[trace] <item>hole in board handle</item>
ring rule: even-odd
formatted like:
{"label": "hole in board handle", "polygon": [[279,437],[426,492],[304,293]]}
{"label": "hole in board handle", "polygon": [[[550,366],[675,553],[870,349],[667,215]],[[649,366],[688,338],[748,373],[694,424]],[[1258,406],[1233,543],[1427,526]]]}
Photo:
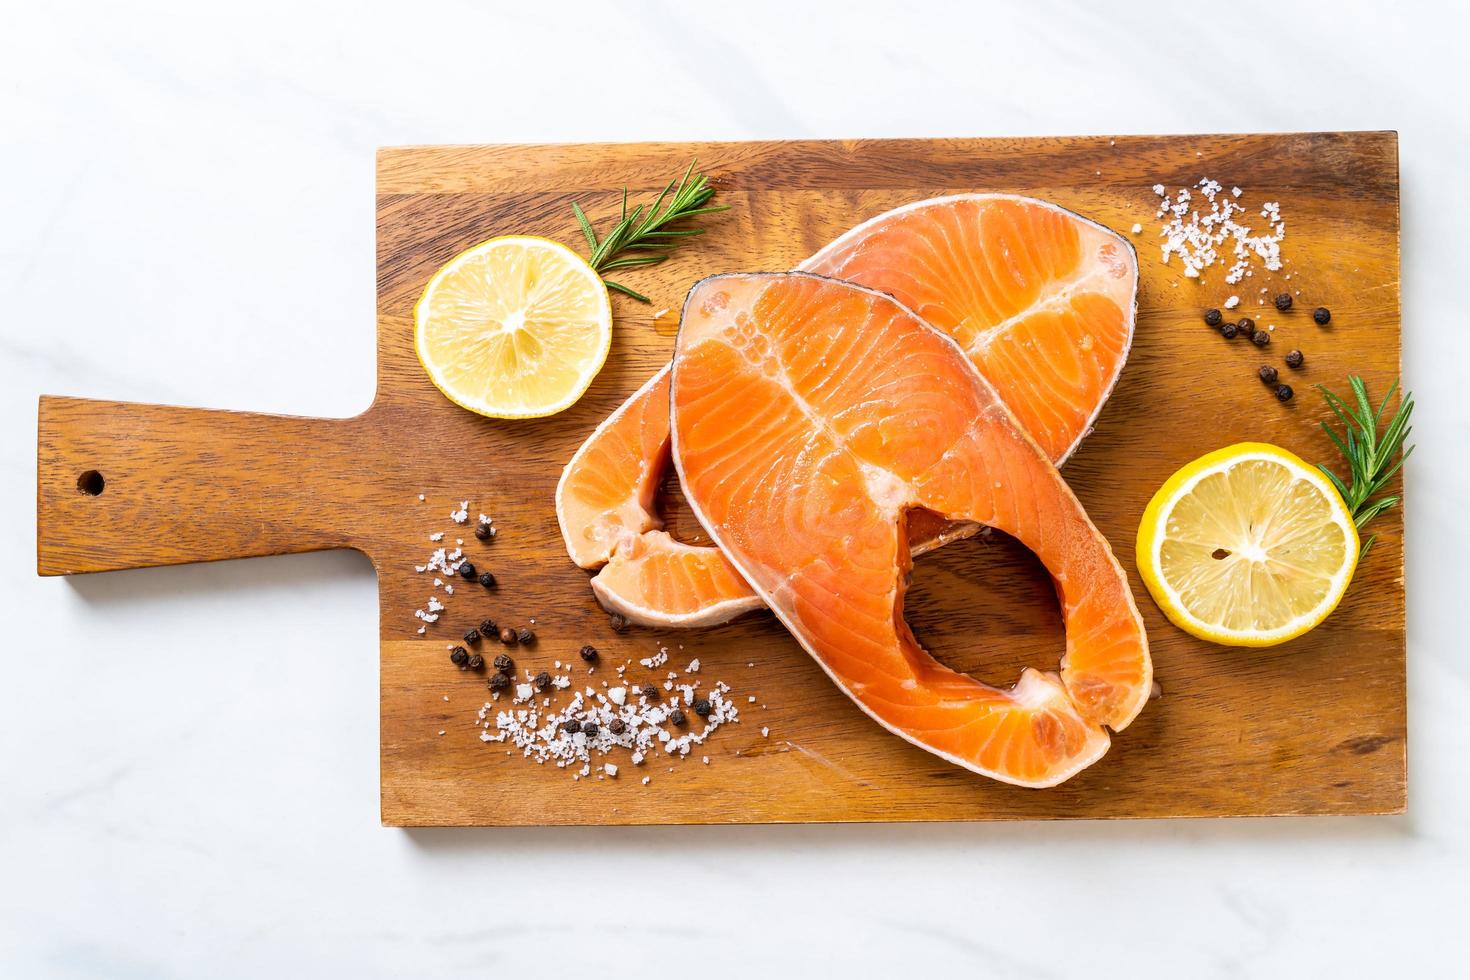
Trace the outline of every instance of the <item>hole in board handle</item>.
{"label": "hole in board handle", "polygon": [[88,470],[81,473],[77,480],[77,488],[80,493],[90,496],[98,496],[105,490],[105,480],[102,474],[96,470]]}

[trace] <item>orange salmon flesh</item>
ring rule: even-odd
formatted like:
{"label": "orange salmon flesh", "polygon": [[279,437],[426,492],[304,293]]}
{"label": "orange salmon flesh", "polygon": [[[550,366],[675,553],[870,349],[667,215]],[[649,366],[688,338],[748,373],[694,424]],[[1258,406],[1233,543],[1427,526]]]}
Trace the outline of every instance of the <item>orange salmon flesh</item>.
{"label": "orange salmon flesh", "polygon": [[[672,366],[670,397],[673,457],[690,506],[744,580],[847,695],[884,727],[922,748],[976,772],[1025,787],[1054,786],[1099,759],[1111,744],[1107,727],[1120,732],[1136,717],[1150,694],[1152,670],[1144,628],[1121,567],[1054,465],[957,342],[887,295],[840,280],[790,273],[716,276],[696,284],[686,300]],[[914,508],[1004,531],[1035,552],[1056,581],[1067,638],[1058,676],[1028,667],[1010,690],[994,688],[944,666],[919,647],[903,618],[904,588],[911,562],[905,517]]]}

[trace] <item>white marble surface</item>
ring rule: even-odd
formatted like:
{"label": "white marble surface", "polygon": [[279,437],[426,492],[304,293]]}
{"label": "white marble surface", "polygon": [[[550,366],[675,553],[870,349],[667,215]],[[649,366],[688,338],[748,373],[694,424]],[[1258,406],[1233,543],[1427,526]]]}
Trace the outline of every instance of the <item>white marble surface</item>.
{"label": "white marble surface", "polygon": [[[1463,5],[1240,3],[1225,5],[831,3],[821,12],[796,4],[642,4],[243,4],[217,16],[203,4],[7,4],[0,36],[0,579],[6,638],[0,694],[0,976],[372,976],[672,974],[940,975],[1365,976],[1415,962],[1421,976],[1465,975],[1470,868],[1465,607],[1470,411],[1454,392],[1470,356],[1464,259],[1470,126]],[[1421,404],[1409,513],[1411,810],[1404,818],[944,826],[403,832],[377,826],[376,583],[362,557],[333,554],[57,580],[34,577],[34,435],[39,392],[326,415],[355,413],[373,390],[373,150],[380,144],[557,140],[1240,131],[1395,127],[1402,135],[1405,368]],[[623,96],[590,73],[618,58],[642,65]]]}

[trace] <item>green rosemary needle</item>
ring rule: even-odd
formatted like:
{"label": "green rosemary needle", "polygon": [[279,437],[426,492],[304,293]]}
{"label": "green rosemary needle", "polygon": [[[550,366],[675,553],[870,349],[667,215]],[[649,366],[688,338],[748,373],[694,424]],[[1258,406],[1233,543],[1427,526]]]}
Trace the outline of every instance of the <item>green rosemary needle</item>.
{"label": "green rosemary needle", "polygon": [[[1357,527],[1361,529],[1371,520],[1400,502],[1398,495],[1377,496],[1412,453],[1413,446],[1402,449],[1411,429],[1409,422],[1414,405],[1411,392],[1402,394],[1394,414],[1380,432],[1383,415],[1398,386],[1396,379],[1378,408],[1374,409],[1368,397],[1366,386],[1360,377],[1350,374],[1348,382],[1353,398],[1352,404],[1321,385],[1317,385],[1331,409],[1345,427],[1341,435],[1325,420],[1321,425],[1348,463],[1348,476],[1345,482],[1324,464],[1317,465],[1338,490],[1352,513]],[[1359,560],[1366,556],[1377,535],[1368,538],[1361,546]]]}
{"label": "green rosemary needle", "polygon": [[[667,226],[708,214],[727,210],[727,206],[708,206],[716,191],[704,173],[693,173],[696,160],[692,160],[681,178],[666,185],[652,205],[639,204],[630,212],[628,208],[628,190],[624,188],[620,220],[604,235],[599,237],[581,207],[573,201],[572,208],[590,250],[589,265],[600,274],[618,269],[654,265],[665,261],[683,239],[703,234],[705,229],[696,227],[671,228]],[[645,303],[651,302],[648,297],[603,276],[605,286]]]}

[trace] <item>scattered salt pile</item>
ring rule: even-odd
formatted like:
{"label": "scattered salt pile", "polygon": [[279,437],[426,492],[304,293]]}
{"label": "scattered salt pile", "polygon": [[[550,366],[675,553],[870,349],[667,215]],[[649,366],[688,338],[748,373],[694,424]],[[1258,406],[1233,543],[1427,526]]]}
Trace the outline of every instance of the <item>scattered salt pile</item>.
{"label": "scattered salt pile", "polygon": [[[455,587],[452,583],[468,559],[462,550],[463,538],[456,538],[453,550],[441,544],[444,540],[446,531],[434,531],[427,535],[429,543],[440,544],[423,563],[414,566],[415,572],[421,574],[435,573],[433,579],[433,590],[442,590],[445,596],[454,595]],[[421,635],[426,633],[427,626],[437,622],[440,614],[445,608],[443,601],[436,595],[430,595],[425,606],[415,611],[415,618],[421,621],[416,632]],[[469,501],[465,500],[449,516],[457,525],[468,521]],[[489,516],[482,513],[478,516],[480,523],[489,529],[489,534],[492,538],[496,532]],[[425,500],[425,494],[419,494],[419,500]]]}
{"label": "scattered salt pile", "polygon": [[[1280,246],[1285,237],[1286,227],[1278,202],[1265,202],[1259,212],[1269,228],[1267,233],[1253,235],[1251,226],[1240,223],[1237,218],[1246,214],[1246,208],[1237,202],[1243,191],[1233,186],[1228,196],[1222,195],[1223,185],[1204,177],[1193,188],[1181,188],[1171,197],[1163,184],[1154,184],[1153,191],[1161,200],[1155,217],[1165,220],[1160,229],[1162,260],[1167,265],[1174,254],[1180,257],[1186,277],[1197,278],[1204,269],[1227,257],[1232,261],[1225,278],[1226,284],[1234,284],[1252,275],[1252,265],[1258,260],[1267,271],[1279,271],[1282,266]],[[1197,197],[1208,203],[1209,211],[1202,215],[1197,204]]]}
{"label": "scattered salt pile", "polygon": [[[707,694],[699,693],[701,681],[679,683],[680,675],[670,671],[663,688],[676,692],[667,697],[646,695],[644,687],[621,682],[601,692],[590,686],[574,693],[564,706],[553,705],[553,697],[535,689],[533,672],[524,669],[525,679],[515,686],[510,707],[499,707],[500,695],[496,694],[479,709],[480,739],[486,743],[504,743],[520,749],[522,756],[539,764],[553,763],[560,768],[573,768],[573,780],[594,774],[593,755],[600,760],[616,750],[628,750],[632,765],[640,765],[661,751],[664,756],[683,758],[726,723],[739,723],[739,709],[728,697],[730,686],[717,681]],[[571,686],[571,677],[561,674],[552,677],[551,686],[560,691]],[[597,762],[603,776],[616,776],[617,765]],[[676,711],[686,726],[704,723],[700,731],[687,731],[675,722]],[[708,701],[708,716],[699,717],[694,702]]]}

